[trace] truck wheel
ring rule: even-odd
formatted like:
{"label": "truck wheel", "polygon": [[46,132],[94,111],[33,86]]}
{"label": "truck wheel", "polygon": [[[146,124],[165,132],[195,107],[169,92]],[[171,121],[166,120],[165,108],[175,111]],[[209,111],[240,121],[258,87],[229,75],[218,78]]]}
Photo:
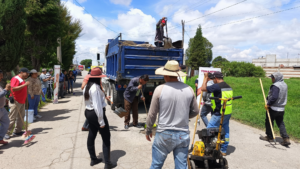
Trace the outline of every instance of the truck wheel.
{"label": "truck wheel", "polygon": [[[111,96],[111,90],[110,92],[111,87],[110,83],[107,83],[106,86],[106,94],[107,96]],[[111,102],[109,101],[106,102],[108,103],[106,104],[111,105]]]}
{"label": "truck wheel", "polygon": [[114,103],[111,105],[111,109],[114,110],[116,109],[114,108],[118,105],[116,105],[117,99],[117,92],[114,84],[111,84],[111,91],[110,89],[111,93],[111,101]]}

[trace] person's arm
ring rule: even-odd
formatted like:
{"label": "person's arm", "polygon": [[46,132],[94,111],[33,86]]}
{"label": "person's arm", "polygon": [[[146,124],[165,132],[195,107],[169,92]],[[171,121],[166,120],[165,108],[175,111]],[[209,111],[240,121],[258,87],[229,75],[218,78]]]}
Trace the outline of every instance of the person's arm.
{"label": "person's arm", "polygon": [[102,128],[106,125],[105,124],[103,116],[103,106],[101,100],[101,94],[100,87],[96,86],[96,91],[91,92],[92,98],[93,98],[92,101],[93,102],[94,110],[96,114],[98,117],[98,121],[101,128]]}
{"label": "person's arm", "polygon": [[190,87],[190,89],[194,96],[192,101],[190,105],[189,119],[190,118],[192,118],[198,115],[199,111],[199,107],[198,106],[196,97],[195,97],[193,89]]}
{"label": "person's arm", "polygon": [[134,92],[138,91],[138,86],[134,86],[134,84],[133,80],[131,80],[128,85],[128,87],[127,87],[130,92]]}
{"label": "person's arm", "polygon": [[152,132],[153,124],[154,124],[156,120],[157,114],[159,111],[159,100],[163,86],[164,85],[161,85],[156,88],[153,94],[151,103],[150,107],[146,121],[147,126],[146,133],[146,139],[149,141],[151,141],[152,136]]}
{"label": "person's arm", "polygon": [[48,78],[44,75],[43,75],[39,77],[41,78],[40,79],[44,82],[48,81],[50,79]]}
{"label": "person's arm", "polygon": [[201,87],[201,91],[207,91],[207,85],[208,79],[208,75],[205,71],[204,76],[204,78],[203,83]]}
{"label": "person's arm", "polygon": [[[9,90],[10,85],[9,84],[7,84],[5,89],[3,89],[0,93],[0,98],[5,97],[5,96]],[[7,86],[9,85],[9,87]]]}
{"label": "person's arm", "polygon": [[25,84],[19,86],[20,83],[18,79],[14,78],[11,80],[11,90],[14,92],[19,91],[30,84],[31,83],[27,81]]}
{"label": "person's arm", "polygon": [[28,93],[31,97],[32,99],[34,96],[33,92],[34,94],[33,89],[33,82],[30,86],[29,84],[27,89],[28,91]]}
{"label": "person's arm", "polygon": [[88,83],[84,80],[81,86],[82,91],[84,88],[87,84]]}
{"label": "person's arm", "polygon": [[272,97],[269,99],[268,100],[267,105],[270,106],[271,106],[275,103],[279,96],[280,89],[277,87],[273,85],[270,90],[272,90]]}

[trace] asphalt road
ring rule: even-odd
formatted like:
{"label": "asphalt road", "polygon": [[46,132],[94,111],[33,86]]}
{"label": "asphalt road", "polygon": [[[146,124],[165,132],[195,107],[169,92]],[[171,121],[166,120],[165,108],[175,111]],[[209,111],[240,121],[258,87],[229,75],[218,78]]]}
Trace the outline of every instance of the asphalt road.
{"label": "asphalt road", "polygon": [[[29,126],[36,137],[30,145],[23,146],[24,139],[20,137],[13,138],[9,140],[9,145],[0,145],[0,169],[18,169],[22,168],[35,169],[69,169],[104,168],[104,164],[102,163],[93,167],[88,166],[90,161],[86,145],[88,132],[82,132],[81,128],[85,120],[84,113],[84,106],[82,94],[80,87],[83,77],[79,77],[75,85],[75,95],[69,95],[64,99],[59,100],[59,104],[49,104],[42,109],[40,113],[43,117]],[[260,141],[259,136],[264,135],[264,131],[247,126],[232,120],[230,122],[230,141],[227,158],[230,169],[300,169],[300,158],[298,153],[300,152],[300,145],[294,142],[289,148],[278,145],[272,147],[268,142]],[[124,129],[124,120],[115,115],[107,106],[107,116],[110,124],[111,136],[111,160],[118,163],[118,169],[145,169],[149,168],[152,160],[151,151],[152,142],[147,141],[141,129],[130,127],[128,131]],[[162,169],[174,169],[174,164],[173,155],[169,154]],[[96,140],[96,152],[102,158],[102,141],[99,134]],[[146,114],[142,102],[139,106],[139,122],[145,122]],[[190,130],[193,131],[194,127],[195,118],[190,120]],[[198,129],[203,129],[202,122]]]}

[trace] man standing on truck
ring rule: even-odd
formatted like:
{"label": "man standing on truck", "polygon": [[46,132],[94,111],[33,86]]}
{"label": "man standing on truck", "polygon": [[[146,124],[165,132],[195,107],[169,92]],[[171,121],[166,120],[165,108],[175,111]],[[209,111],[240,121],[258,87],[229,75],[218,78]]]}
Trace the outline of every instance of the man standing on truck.
{"label": "man standing on truck", "polygon": [[138,107],[139,99],[145,101],[145,99],[142,94],[142,92],[144,92],[146,87],[145,85],[149,80],[149,78],[147,74],[146,74],[139,77],[132,78],[128,85],[124,93],[124,106],[127,113],[124,123],[125,123],[125,127],[123,128],[127,129],[129,128],[130,116],[130,112],[132,109],[132,115],[133,119],[132,126],[137,127],[141,127],[138,123]]}
{"label": "man standing on truck", "polygon": [[163,38],[167,38],[164,35],[164,29],[163,29],[166,24],[166,17],[162,17],[164,18],[160,19],[156,25],[156,29],[155,42],[156,47],[163,47],[162,42],[163,42]]}

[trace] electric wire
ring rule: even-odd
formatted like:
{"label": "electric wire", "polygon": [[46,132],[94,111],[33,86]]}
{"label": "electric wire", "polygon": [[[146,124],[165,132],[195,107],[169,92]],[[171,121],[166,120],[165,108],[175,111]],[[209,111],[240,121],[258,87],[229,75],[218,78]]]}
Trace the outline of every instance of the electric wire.
{"label": "electric wire", "polygon": [[93,19],[94,19],[98,22],[103,26],[108,29],[116,33],[119,33],[115,31],[104,24],[97,19],[84,8],[77,0],[75,0],[76,3],[80,6],[81,6],[84,11],[91,15]]}

